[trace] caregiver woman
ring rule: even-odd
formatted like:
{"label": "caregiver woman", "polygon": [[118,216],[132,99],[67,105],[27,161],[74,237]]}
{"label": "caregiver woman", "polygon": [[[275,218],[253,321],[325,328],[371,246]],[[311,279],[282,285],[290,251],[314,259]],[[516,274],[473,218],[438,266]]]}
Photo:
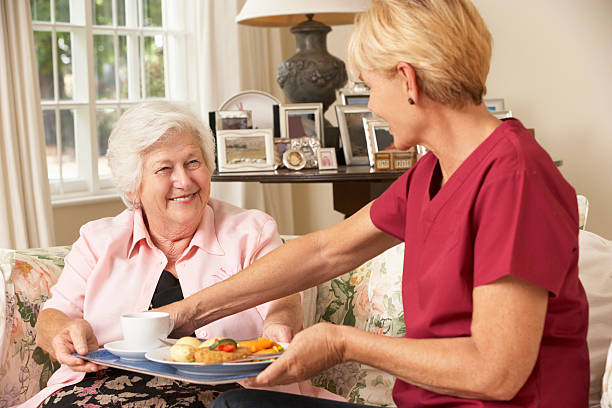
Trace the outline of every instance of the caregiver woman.
{"label": "caregiver woman", "polygon": [[[516,118],[500,121],[490,114],[482,100],[491,57],[491,36],[474,5],[466,0],[371,0],[371,9],[358,17],[348,48],[349,65],[370,87],[369,108],[389,123],[395,146],[400,149],[422,144],[431,151],[372,203],[342,223],[305,236],[275,250],[235,276],[166,308],[189,330],[191,320],[200,325],[259,303],[305,289],[348,271],[399,242],[405,241],[402,292],[406,331],[404,339],[371,334],[352,327],[318,324],[298,334],[285,354],[257,377],[254,384],[281,384],[308,377],[342,361],[359,361],[397,376],[393,397],[399,407],[587,407],[589,368],[586,340],[588,307],[584,291],[578,279],[578,219],[576,193],[564,179],[549,156]],[[234,407],[267,406],[328,406],[325,402],[274,393],[247,391],[225,393],[214,405]]]}

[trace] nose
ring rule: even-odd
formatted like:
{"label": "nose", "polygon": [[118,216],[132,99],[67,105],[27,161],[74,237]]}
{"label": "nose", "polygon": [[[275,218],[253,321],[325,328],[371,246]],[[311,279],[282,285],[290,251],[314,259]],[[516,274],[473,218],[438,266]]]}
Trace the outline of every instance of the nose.
{"label": "nose", "polygon": [[172,180],[173,184],[176,188],[187,189],[192,183],[190,175],[183,166],[177,166],[174,170],[172,176]]}

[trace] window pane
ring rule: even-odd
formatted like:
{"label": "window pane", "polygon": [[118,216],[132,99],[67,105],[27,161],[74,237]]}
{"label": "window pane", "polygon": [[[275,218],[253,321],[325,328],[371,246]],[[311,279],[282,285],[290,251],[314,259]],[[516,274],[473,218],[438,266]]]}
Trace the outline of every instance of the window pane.
{"label": "window pane", "polygon": [[126,25],[125,6],[125,0],[118,0],[116,1],[116,5],[117,25],[120,26],[124,26]]}
{"label": "window pane", "polygon": [[48,178],[51,180],[59,180],[60,177],[59,168],[56,132],[55,110],[43,110],[43,118],[46,154],[48,174]]}
{"label": "window pane", "polygon": [[144,26],[151,26],[162,27],[162,13],[161,0],[143,0],[143,6]]}
{"label": "window pane", "polygon": [[33,21],[50,21],[50,0],[30,0],[31,13]]}
{"label": "window pane", "polygon": [[52,39],[51,32],[38,31],[34,31],[34,43],[36,51],[37,63],[39,80],[39,84],[42,100],[54,100],[53,70],[52,47]]}
{"label": "window pane", "polygon": [[69,4],[70,0],[55,0],[55,18],[57,22],[70,22],[70,11]]}
{"label": "window pane", "polygon": [[99,155],[98,160],[98,172],[100,178],[111,176],[110,168],[108,166],[106,155],[108,147],[108,139],[112,129],[117,120],[117,114],[115,109],[98,109],[96,114],[97,126],[97,135]]}
{"label": "window pane", "polygon": [[120,92],[120,99],[128,99],[128,77],[127,54],[127,40],[126,36],[119,35],[118,39],[119,49],[118,73]]}
{"label": "window pane", "polygon": [[60,111],[61,133],[62,147],[61,145],[62,153],[62,177],[64,180],[69,179],[74,179],[78,177],[78,169],[76,160],[75,145],[74,111],[65,109]]}
{"label": "window pane", "polygon": [[112,0],[92,0],[93,20],[93,25],[112,25]]}
{"label": "window pane", "polygon": [[146,96],[147,97],[165,97],[164,66],[163,41],[163,35],[157,35],[153,37],[149,36],[144,37],[145,59]]}
{"label": "window pane", "polygon": [[69,99],[73,99],[73,87],[72,64],[71,35],[69,32],[57,32],[57,56],[58,60],[57,64],[58,68],[58,78],[59,96],[61,100]]}
{"label": "window pane", "polygon": [[116,97],[115,92],[115,64],[113,36],[109,35],[94,35],[94,52],[96,75],[96,99],[113,99]]}

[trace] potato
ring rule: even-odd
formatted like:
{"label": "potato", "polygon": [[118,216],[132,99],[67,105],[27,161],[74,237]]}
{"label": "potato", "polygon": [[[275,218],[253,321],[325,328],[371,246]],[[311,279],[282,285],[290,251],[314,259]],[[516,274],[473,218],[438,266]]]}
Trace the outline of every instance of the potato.
{"label": "potato", "polygon": [[186,336],[187,337],[183,337],[178,340],[177,340],[176,344],[186,344],[191,346],[195,348],[199,347],[201,343],[198,339],[194,337]]}
{"label": "potato", "polygon": [[176,343],[169,349],[171,359],[176,362],[194,362],[194,353],[196,348],[188,344],[180,344]]}

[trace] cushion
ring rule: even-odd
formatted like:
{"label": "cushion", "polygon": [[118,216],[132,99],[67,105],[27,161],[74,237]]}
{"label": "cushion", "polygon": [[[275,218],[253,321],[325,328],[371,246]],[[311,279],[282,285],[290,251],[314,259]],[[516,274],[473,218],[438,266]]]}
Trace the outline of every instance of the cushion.
{"label": "cushion", "polygon": [[580,249],[579,256],[579,276],[586,292],[589,304],[589,328],[587,338],[590,357],[590,382],[589,407],[599,407],[602,388],[602,378],[605,366],[607,350],[612,337],[612,242],[588,231],[580,231],[579,240]]}
{"label": "cushion", "polygon": [[49,289],[57,280],[63,268],[63,258],[70,249],[64,246],[40,250],[22,250],[18,251],[0,250],[0,269],[2,273],[0,300],[0,326],[1,332],[0,347],[0,404],[11,406],[25,401],[45,386],[52,373],[59,368],[59,363],[53,360],[35,344],[35,325],[40,308],[49,296]]}
{"label": "cushion", "polygon": [[[338,324],[351,325],[370,332],[392,336],[402,336],[405,332],[401,295],[401,282],[404,244],[399,244],[353,270],[324,284],[318,286],[316,321],[326,321]],[[352,403],[387,406],[395,406],[390,394],[396,377],[369,366],[355,362],[348,362],[336,366],[316,376],[311,380],[314,385],[320,386],[345,397]]]}
{"label": "cushion", "polygon": [[603,377],[602,388],[601,408],[612,408],[612,341],[608,351],[605,373]]}

